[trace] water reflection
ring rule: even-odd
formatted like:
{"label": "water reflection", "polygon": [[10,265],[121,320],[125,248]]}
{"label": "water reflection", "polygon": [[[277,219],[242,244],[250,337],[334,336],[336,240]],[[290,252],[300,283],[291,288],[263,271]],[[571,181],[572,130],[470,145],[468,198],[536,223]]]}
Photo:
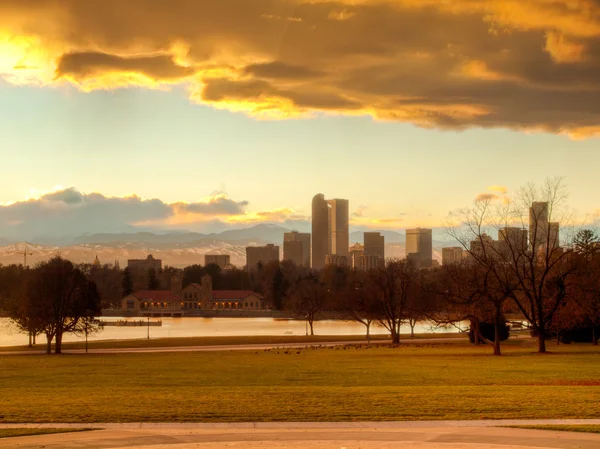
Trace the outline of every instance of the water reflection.
{"label": "water reflection", "polygon": [[[307,327],[304,321],[274,318],[184,318],[162,318],[162,327],[150,327],[150,338],[238,336],[265,336],[306,335]],[[314,322],[315,335],[365,335],[365,326],[360,323],[328,320]],[[145,326],[128,327],[106,326],[99,332],[89,336],[88,340],[108,340],[139,339],[146,338],[148,330]],[[19,333],[17,329],[8,318],[0,318],[0,346],[26,345],[28,340],[27,335]],[[433,333],[456,332],[456,327],[444,329],[433,329],[429,323],[420,323],[415,326],[415,333]],[[371,329],[371,335],[388,334],[385,328],[372,324]],[[68,334],[63,337],[64,342],[83,341],[85,337]],[[123,317],[105,317],[102,321],[114,321],[127,319]],[[402,333],[410,333],[410,327],[407,325],[402,327]],[[38,343],[44,343],[44,337],[38,335]]]}

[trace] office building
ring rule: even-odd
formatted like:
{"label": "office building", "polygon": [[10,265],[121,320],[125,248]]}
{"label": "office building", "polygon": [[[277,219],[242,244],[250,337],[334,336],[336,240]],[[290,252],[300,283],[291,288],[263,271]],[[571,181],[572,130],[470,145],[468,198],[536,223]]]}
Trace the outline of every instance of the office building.
{"label": "office building", "polygon": [[230,266],[230,255],[208,255],[208,254],[204,256],[205,262],[205,266],[209,265],[210,264],[218,265],[221,269],[225,269],[226,267]]}
{"label": "office building", "polygon": [[297,266],[301,266],[305,263],[304,258],[303,243],[299,241],[283,241],[283,260],[293,262]]}
{"label": "office building", "polygon": [[325,265],[327,266],[331,265],[336,266],[348,266],[348,256],[344,256],[338,255],[328,254],[325,259]]}
{"label": "office building", "polygon": [[246,247],[246,266],[249,271],[256,270],[259,264],[265,265],[271,262],[279,262],[279,247],[272,244],[267,244],[269,245],[258,247]]}
{"label": "office building", "polygon": [[162,270],[162,261],[159,259],[155,259],[152,255],[148,255],[146,259],[132,259],[128,260],[127,267],[131,273],[142,274],[146,274],[151,268],[157,273]]}
{"label": "office building", "polygon": [[549,224],[549,209],[548,202],[533,202],[529,212],[529,243],[531,248],[536,251],[543,245],[545,245],[548,238]]}
{"label": "office building", "polygon": [[312,204],[312,237],[312,268],[317,270],[322,269],[325,265],[325,259],[328,252],[328,226],[328,205],[323,194],[318,194],[313,197]]}
{"label": "office building", "polygon": [[443,247],[442,250],[442,265],[447,265],[456,264],[461,262],[465,256],[465,250],[461,247]]}
{"label": "office building", "polygon": [[308,233],[300,233],[296,231],[292,231],[284,234],[283,256],[283,260],[291,260],[298,266],[310,267],[311,265],[310,257],[311,235]]}
{"label": "office building", "polygon": [[331,200],[327,200],[328,210],[328,254],[334,255],[347,256],[349,251],[349,201],[344,199],[333,199]]}
{"label": "office building", "polygon": [[383,260],[385,260],[385,241],[384,236],[377,232],[364,232],[364,252],[365,256],[374,256],[379,257]]}
{"label": "office building", "polygon": [[524,252],[528,247],[528,230],[518,227],[504,227],[498,231],[498,249],[504,257],[513,257]]}
{"label": "office building", "polygon": [[415,228],[417,229],[408,229],[406,232],[406,259],[420,267],[431,267],[433,259],[432,236],[432,229]]}

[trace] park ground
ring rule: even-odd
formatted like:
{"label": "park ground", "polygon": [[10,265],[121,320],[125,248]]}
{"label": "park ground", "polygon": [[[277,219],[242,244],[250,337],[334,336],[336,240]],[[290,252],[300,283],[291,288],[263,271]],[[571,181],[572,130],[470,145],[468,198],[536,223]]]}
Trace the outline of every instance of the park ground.
{"label": "park ground", "polygon": [[533,342],[515,340],[504,345],[504,357],[493,357],[488,346],[476,347],[462,343],[435,344],[415,343],[398,347],[351,345],[326,348],[274,349],[243,351],[110,354],[66,354],[62,356],[0,355],[0,396],[2,400],[0,423],[19,423],[196,422],[359,421],[600,418],[600,350],[589,345],[552,345],[550,354],[536,354]]}

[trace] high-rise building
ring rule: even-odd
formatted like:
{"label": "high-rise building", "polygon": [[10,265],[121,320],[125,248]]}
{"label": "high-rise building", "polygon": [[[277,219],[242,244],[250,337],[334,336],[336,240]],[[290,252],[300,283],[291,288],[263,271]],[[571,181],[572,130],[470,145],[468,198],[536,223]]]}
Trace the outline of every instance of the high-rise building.
{"label": "high-rise building", "polygon": [[465,250],[461,247],[443,247],[442,250],[442,265],[447,265],[456,264],[461,262],[465,256]]}
{"label": "high-rise building", "polygon": [[328,210],[328,229],[329,233],[328,240],[328,254],[344,256],[348,256],[349,246],[349,201],[344,199],[333,199],[327,200]]}
{"label": "high-rise building", "polygon": [[210,255],[208,254],[204,256],[205,263],[205,267],[206,266],[210,264],[218,265],[221,269],[225,269],[226,267],[230,266],[230,255]]}
{"label": "high-rise building", "polygon": [[377,232],[364,232],[364,252],[365,256],[375,256],[379,257],[383,260],[385,260],[385,241],[384,236]]}
{"label": "high-rise building", "polygon": [[349,255],[349,265],[352,269],[359,270],[364,270],[363,266],[364,250],[358,245],[354,245],[354,247],[350,250]]}
{"label": "high-rise building", "polygon": [[408,229],[406,232],[406,258],[420,267],[431,267],[433,259],[432,236],[432,229],[415,228],[417,229]]}
{"label": "high-rise building", "polygon": [[546,244],[548,238],[549,226],[549,207],[548,202],[533,202],[529,212],[529,246],[536,252],[541,246]]}
{"label": "high-rise building", "polygon": [[162,270],[162,261],[159,259],[155,259],[152,255],[148,255],[146,259],[132,259],[128,260],[127,266],[130,272],[140,274],[146,274],[151,268],[157,273]]}
{"label": "high-rise building", "polygon": [[284,240],[283,245],[283,260],[293,262],[297,266],[302,266],[304,263],[304,255],[303,244],[301,241],[289,240],[288,241]]}
{"label": "high-rise building", "polygon": [[258,247],[246,247],[246,265],[248,270],[251,271],[256,269],[259,263],[264,264],[271,262],[279,262],[279,247],[272,244],[267,244],[269,245]]}
{"label": "high-rise building", "polygon": [[348,256],[338,255],[332,254],[328,254],[325,259],[325,265],[342,266],[348,266]]}
{"label": "high-rise building", "polygon": [[328,252],[328,205],[323,194],[318,194],[313,197],[312,202],[312,269],[322,269],[325,265],[325,259]]}
{"label": "high-rise building", "polygon": [[[284,234],[283,257],[284,260],[291,260],[298,266],[310,267],[311,263],[310,257],[311,235],[308,233],[300,233],[295,231]],[[299,249],[297,243],[299,243],[300,247]]]}
{"label": "high-rise building", "polygon": [[528,230],[520,227],[504,227],[498,231],[498,249],[503,256],[510,258],[522,253],[528,248]]}

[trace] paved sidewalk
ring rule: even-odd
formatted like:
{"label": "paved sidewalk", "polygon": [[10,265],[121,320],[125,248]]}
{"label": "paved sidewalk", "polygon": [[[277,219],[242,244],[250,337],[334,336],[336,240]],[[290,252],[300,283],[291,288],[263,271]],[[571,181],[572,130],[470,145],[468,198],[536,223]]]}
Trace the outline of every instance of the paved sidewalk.
{"label": "paved sidewalk", "polygon": [[600,423],[600,419],[592,420],[568,420],[445,421],[334,423],[240,423],[234,424],[176,423],[84,424],[16,424],[11,427],[92,427],[101,426],[105,429],[86,432],[20,437],[0,439],[0,448],[89,449],[93,448],[168,449],[213,449],[225,447],[251,449],[279,448],[292,449],[389,449],[393,448],[434,449],[600,449],[600,434],[546,431],[507,428],[498,426],[518,424],[581,424]]}

